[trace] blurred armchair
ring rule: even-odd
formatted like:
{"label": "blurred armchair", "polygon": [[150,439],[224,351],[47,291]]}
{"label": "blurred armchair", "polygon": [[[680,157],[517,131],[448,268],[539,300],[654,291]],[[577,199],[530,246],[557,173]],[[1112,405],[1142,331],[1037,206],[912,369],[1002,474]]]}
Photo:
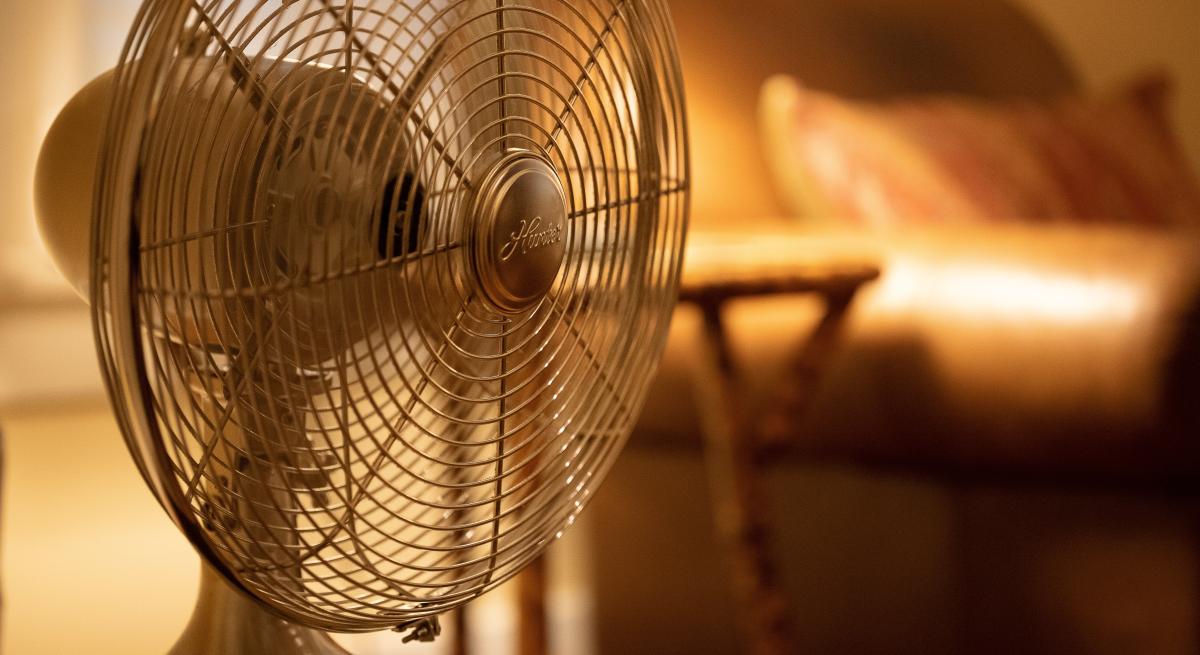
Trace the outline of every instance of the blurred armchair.
{"label": "blurred armchair", "polygon": [[[792,352],[802,345],[815,313],[801,300],[762,301],[734,308],[734,338],[753,406],[793,447],[770,479],[779,527],[776,546],[795,607],[798,645],[803,652],[872,653],[1191,653],[1200,648],[1194,499],[1200,456],[1200,242],[1193,231],[1092,225],[967,225],[880,232],[783,220],[786,200],[772,184],[755,117],[761,84],[771,75],[788,72],[815,88],[869,101],[916,93],[956,93],[985,98],[1050,98],[1079,88],[1069,66],[1041,30],[1008,2],[849,0],[674,3],[692,105],[697,229],[808,235],[797,259],[844,253],[878,258],[884,278],[858,301],[835,359],[809,404],[790,414],[772,404]],[[711,542],[711,519],[695,499],[704,479],[688,377],[695,322],[684,312],[677,324],[662,375],[628,455],[597,502],[600,641],[605,652],[735,652],[738,648],[723,561]]]}

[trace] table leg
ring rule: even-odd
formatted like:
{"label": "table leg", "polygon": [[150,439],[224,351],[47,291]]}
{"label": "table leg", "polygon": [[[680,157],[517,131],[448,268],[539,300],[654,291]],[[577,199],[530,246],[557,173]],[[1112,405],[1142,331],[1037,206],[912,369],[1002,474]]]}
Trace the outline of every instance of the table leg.
{"label": "table leg", "polygon": [[518,610],[518,655],[545,655],[548,651],[548,632],[545,596],[547,581],[547,569],[545,555],[535,560],[517,576]]}
{"label": "table leg", "polygon": [[816,389],[839,345],[850,307],[856,294],[852,290],[845,293],[832,293],[823,295],[824,307],[823,316],[803,346],[796,354],[790,367],[788,376],[782,382],[760,418],[757,446],[768,454],[785,450],[795,437],[797,421],[804,417],[816,395]]}
{"label": "table leg", "polygon": [[466,607],[460,607],[452,612],[453,629],[452,633],[452,637],[446,649],[453,655],[467,655],[468,649],[469,637],[466,616]]}
{"label": "table leg", "polygon": [[706,446],[705,453],[710,479],[718,534],[732,560],[735,600],[741,611],[740,621],[753,655],[779,655],[793,652],[792,629],[785,596],[771,552],[769,511],[764,477],[759,467],[753,423],[746,414],[745,402],[738,384],[719,302],[701,305],[704,317],[701,345],[694,379]]}

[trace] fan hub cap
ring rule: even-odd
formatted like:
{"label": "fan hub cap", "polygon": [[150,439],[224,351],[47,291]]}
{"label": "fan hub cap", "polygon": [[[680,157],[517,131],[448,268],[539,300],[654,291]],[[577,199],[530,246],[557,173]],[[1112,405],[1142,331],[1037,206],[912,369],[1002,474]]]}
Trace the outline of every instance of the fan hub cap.
{"label": "fan hub cap", "polygon": [[506,313],[518,313],[537,303],[552,287],[565,259],[567,239],[567,215],[565,194],[557,174],[549,164],[536,157],[521,155],[502,161],[487,178],[479,193],[473,218],[469,223],[474,226],[473,257],[477,280],[485,298],[497,309]]}

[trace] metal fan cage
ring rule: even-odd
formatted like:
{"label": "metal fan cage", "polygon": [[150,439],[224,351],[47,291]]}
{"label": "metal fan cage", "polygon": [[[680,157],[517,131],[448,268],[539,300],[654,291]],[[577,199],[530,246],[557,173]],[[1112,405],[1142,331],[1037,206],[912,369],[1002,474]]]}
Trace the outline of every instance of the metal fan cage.
{"label": "metal fan cage", "polygon": [[[689,181],[684,102],[670,17],[662,0],[146,0],[119,65],[99,173],[93,245],[92,296],[98,346],[114,406],[139,468],[161,503],[202,554],[231,582],[286,618],[325,630],[359,632],[394,627],[456,607],[508,580],[573,523],[630,433],[663,346],[678,285],[686,226]],[[562,217],[524,219],[504,247],[560,253],[539,256],[550,274],[530,272],[534,297],[509,306],[488,290],[499,274],[479,255],[477,218],[490,178],[513,162],[542,173],[562,195]]]}

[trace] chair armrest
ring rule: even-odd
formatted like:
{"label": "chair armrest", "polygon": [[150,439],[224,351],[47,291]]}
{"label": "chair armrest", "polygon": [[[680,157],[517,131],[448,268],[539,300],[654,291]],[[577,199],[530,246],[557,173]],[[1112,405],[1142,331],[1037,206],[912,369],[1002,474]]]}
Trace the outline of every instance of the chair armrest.
{"label": "chair armrest", "polygon": [[[794,419],[796,449],[805,455],[913,467],[1026,476],[1075,474],[1086,477],[1173,478],[1200,473],[1200,441],[1192,437],[1200,423],[1200,354],[1200,240],[1195,235],[1083,226],[985,226],[920,230],[899,234],[839,233],[818,236],[879,253],[884,276],[857,301],[839,349],[821,382],[809,410]],[[789,354],[802,345],[806,326],[816,314],[801,298],[749,301],[731,311],[731,331],[755,413],[766,411],[776,388],[787,381]],[[676,428],[697,429],[681,400],[694,321],[685,315],[675,331],[662,378],[667,398],[655,394],[644,422],[647,434],[679,439]]]}

